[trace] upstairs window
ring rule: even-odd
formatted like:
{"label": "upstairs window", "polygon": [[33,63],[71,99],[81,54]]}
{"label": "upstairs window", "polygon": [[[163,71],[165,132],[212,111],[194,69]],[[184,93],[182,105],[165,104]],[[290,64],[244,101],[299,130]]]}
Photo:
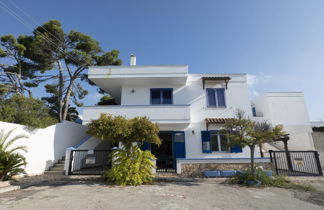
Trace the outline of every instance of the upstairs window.
{"label": "upstairs window", "polygon": [[225,98],[225,89],[223,88],[208,88],[206,89],[207,103],[207,107],[215,107],[224,108],[226,107]]}
{"label": "upstairs window", "polygon": [[173,89],[171,88],[151,88],[151,104],[173,104]]}

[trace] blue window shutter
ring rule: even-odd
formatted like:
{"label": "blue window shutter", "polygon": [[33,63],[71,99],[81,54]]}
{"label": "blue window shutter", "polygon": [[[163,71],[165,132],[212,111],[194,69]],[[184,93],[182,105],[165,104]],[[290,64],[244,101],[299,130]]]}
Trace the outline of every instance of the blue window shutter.
{"label": "blue window shutter", "polygon": [[225,89],[223,88],[218,88],[216,89],[217,95],[217,103],[218,107],[226,107],[225,100]]}
{"label": "blue window shutter", "polygon": [[202,152],[205,153],[211,153],[210,141],[211,137],[210,135],[210,131],[201,131],[202,147]]}
{"label": "blue window shutter", "polygon": [[211,88],[207,88],[206,90],[207,98],[207,107],[216,107],[216,101],[215,94],[215,90]]}
{"label": "blue window shutter", "polygon": [[231,149],[231,153],[238,153],[242,152],[242,148],[239,146],[232,146]]}
{"label": "blue window shutter", "polygon": [[145,150],[151,150],[151,144],[147,142],[144,142],[140,148],[140,149],[144,151]]}
{"label": "blue window shutter", "polygon": [[185,133],[182,131],[175,131],[173,134],[173,139],[174,157],[177,158],[185,158],[186,151],[185,150]]}
{"label": "blue window shutter", "polygon": [[256,117],[256,108],[254,107],[252,107],[252,112],[254,117]]}

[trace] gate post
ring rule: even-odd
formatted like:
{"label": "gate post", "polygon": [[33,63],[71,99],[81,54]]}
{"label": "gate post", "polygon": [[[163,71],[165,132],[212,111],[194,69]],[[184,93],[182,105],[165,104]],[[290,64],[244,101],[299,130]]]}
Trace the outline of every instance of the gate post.
{"label": "gate post", "polygon": [[71,169],[73,156],[73,152],[72,152],[74,148],[72,147],[70,147],[66,149],[66,154],[65,158],[64,171],[65,175],[67,175],[67,176],[71,174]]}
{"label": "gate post", "polygon": [[323,173],[320,162],[319,157],[318,151],[314,151],[314,154],[317,166],[318,170],[320,176],[323,176]]}
{"label": "gate post", "polygon": [[270,159],[271,163],[273,163],[272,150],[269,150]]}
{"label": "gate post", "polygon": [[274,151],[273,153],[274,157],[274,161],[275,165],[276,174],[279,175],[277,163],[276,157],[276,153]]}

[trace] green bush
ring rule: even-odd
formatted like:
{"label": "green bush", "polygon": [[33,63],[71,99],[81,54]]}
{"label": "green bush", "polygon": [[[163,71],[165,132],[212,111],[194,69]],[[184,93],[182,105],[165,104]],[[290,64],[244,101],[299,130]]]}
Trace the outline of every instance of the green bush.
{"label": "green bush", "polygon": [[49,113],[49,109],[45,102],[37,99],[16,95],[14,95],[10,98],[6,99],[0,99],[0,121],[19,124],[24,125],[31,129],[40,128],[44,128],[54,124],[58,121],[51,117]]}
{"label": "green bush", "polygon": [[24,169],[22,168],[26,165],[26,161],[24,157],[19,153],[16,151],[22,151],[27,152],[27,148],[24,146],[19,146],[13,147],[12,145],[18,140],[23,138],[27,138],[27,136],[23,135],[19,135],[11,138],[9,139],[10,135],[15,130],[13,129],[8,132],[6,132],[2,129],[0,132],[0,179],[4,181],[5,180],[9,179],[13,176],[22,173],[24,173]]}
{"label": "green bush", "polygon": [[153,178],[152,169],[156,165],[152,162],[157,158],[149,151],[143,151],[137,146],[131,146],[130,150],[126,148],[122,148],[114,150],[111,154],[112,168],[107,171],[104,176],[107,180],[115,182],[120,185],[131,185],[135,186],[138,185],[152,182],[152,176]]}
{"label": "green bush", "polygon": [[23,168],[26,164],[26,159],[20,154],[16,153],[12,153],[8,152],[0,151],[0,179],[3,181],[10,179],[12,176],[24,173],[24,169]]}
{"label": "green bush", "polygon": [[255,175],[253,176],[250,169],[246,169],[248,170],[244,170],[239,173],[238,173],[229,179],[229,182],[233,184],[237,184],[242,185],[249,186],[249,181],[260,181],[262,186],[270,186],[289,189],[295,189],[309,191],[315,191],[315,189],[311,186],[293,182],[287,178],[282,176],[267,176],[265,172],[261,169],[256,169],[255,171]]}
{"label": "green bush", "polygon": [[261,169],[256,169],[255,171],[255,175],[252,175],[251,169],[247,169],[238,173],[232,177],[230,178],[230,182],[234,184],[246,185],[250,185],[248,183],[248,181],[259,181],[264,185],[269,185],[270,181],[271,183],[271,178],[265,174],[265,172]]}
{"label": "green bush", "polygon": [[138,143],[140,145],[146,142],[160,145],[161,141],[158,135],[159,127],[156,123],[152,123],[147,117],[137,117],[130,119],[128,119],[122,116],[114,116],[110,114],[101,114],[100,118],[96,120],[92,120],[88,125],[87,133],[100,139],[109,141],[112,143],[122,143],[126,147],[130,148],[134,143]]}

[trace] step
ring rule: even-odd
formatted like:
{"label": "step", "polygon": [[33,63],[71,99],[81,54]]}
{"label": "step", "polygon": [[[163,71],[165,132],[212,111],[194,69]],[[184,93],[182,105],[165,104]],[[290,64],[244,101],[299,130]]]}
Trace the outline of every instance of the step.
{"label": "step", "polygon": [[0,188],[2,188],[10,186],[10,182],[8,181],[0,181]]}
{"label": "step", "polygon": [[49,175],[64,175],[64,171],[45,171],[44,174]]}
{"label": "step", "polygon": [[51,171],[64,171],[64,168],[56,167],[52,167],[48,170]]}
{"label": "step", "polygon": [[59,159],[58,164],[64,164],[65,162],[65,160],[60,160]]}
{"label": "step", "polygon": [[11,191],[20,189],[20,186],[10,186],[12,185],[5,187],[1,187],[0,189],[0,193],[3,193]]}
{"label": "step", "polygon": [[63,163],[58,163],[54,164],[54,167],[64,167],[65,164]]}

